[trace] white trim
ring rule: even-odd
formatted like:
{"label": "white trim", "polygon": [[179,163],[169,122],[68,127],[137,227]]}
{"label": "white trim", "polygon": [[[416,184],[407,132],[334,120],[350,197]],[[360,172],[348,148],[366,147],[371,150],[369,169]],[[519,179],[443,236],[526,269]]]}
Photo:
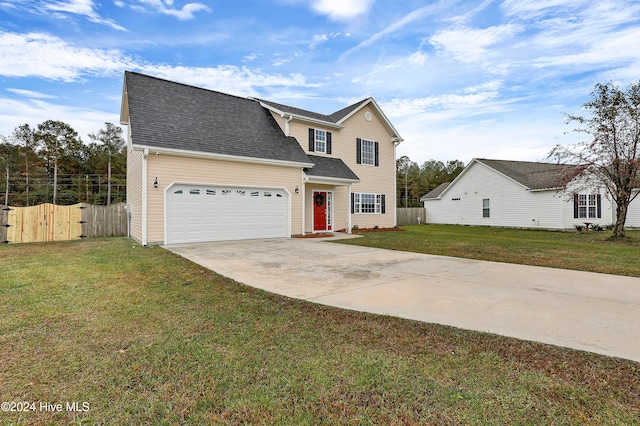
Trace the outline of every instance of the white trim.
{"label": "white trim", "polygon": [[366,106],[370,104],[373,106],[377,113],[382,119],[384,125],[385,125],[392,135],[391,141],[397,144],[401,143],[403,140],[395,128],[388,119],[374,99],[370,97],[358,107],[352,111],[340,120],[338,122],[340,125]]}
{"label": "white trim", "polygon": [[141,213],[142,214],[141,221],[141,227],[142,235],[141,242],[143,246],[147,246],[147,223],[148,195],[148,191],[147,187],[148,183],[148,176],[147,178],[148,168],[147,162],[148,154],[148,149],[144,149],[143,153],[142,168],[142,200]]}
{"label": "white trim", "polygon": [[333,128],[338,129],[343,129],[344,126],[334,123],[305,116],[282,111],[274,107],[269,104],[254,98],[249,98],[259,103],[263,107],[283,117],[287,116],[291,119],[294,119],[298,121],[306,122],[315,124],[319,124],[324,126]]}
{"label": "white trim", "polygon": [[163,245],[167,245],[171,243],[167,241],[168,230],[167,211],[167,207],[168,193],[171,188],[177,185],[211,186],[212,187],[225,187],[234,188],[270,190],[283,190],[287,195],[287,219],[286,230],[287,228],[286,238],[291,238],[291,234],[292,212],[291,208],[292,198],[291,194],[286,187],[251,185],[243,185],[219,183],[196,182],[178,181],[172,181],[169,185],[164,188],[164,225],[163,233],[164,231]]}
{"label": "white trim", "polygon": [[164,153],[179,156],[183,156],[195,158],[199,158],[216,159],[228,161],[233,161],[247,163],[275,165],[286,167],[312,167],[313,163],[298,162],[281,160],[268,159],[222,154],[201,152],[195,151],[170,148],[164,148],[134,144],[133,145],[134,150],[146,150],[160,154]]}
{"label": "white trim", "polygon": [[324,177],[307,176],[307,183],[321,184],[332,185],[350,185],[354,183],[358,183],[361,181],[358,179],[346,179],[342,178]]}
{"label": "white trim", "polygon": [[305,227],[306,223],[305,219],[306,211],[306,186],[307,180],[306,176],[304,172],[302,172],[301,186],[300,187],[302,208],[301,213],[302,213],[301,222],[301,235],[306,235]]}

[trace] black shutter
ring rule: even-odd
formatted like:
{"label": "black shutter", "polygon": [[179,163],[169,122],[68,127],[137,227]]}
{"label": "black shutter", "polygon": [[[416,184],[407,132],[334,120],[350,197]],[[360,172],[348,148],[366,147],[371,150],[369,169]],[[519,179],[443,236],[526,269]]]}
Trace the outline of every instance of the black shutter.
{"label": "black shutter", "polygon": [[351,213],[354,214],[355,210],[355,194],[353,193],[351,193]]}
{"label": "black shutter", "polygon": [[326,132],[326,152],[327,154],[331,154],[332,148],[332,137],[331,132]]}
{"label": "black shutter", "polygon": [[357,138],[356,141],[356,162],[357,164],[361,164],[361,150],[362,140],[359,138]]}
{"label": "black shutter", "polygon": [[309,150],[310,152],[314,152],[315,150],[315,129],[311,128],[309,128]]}
{"label": "black shutter", "polygon": [[381,197],[381,213],[384,214],[386,213],[385,202],[385,194],[382,194]]}
{"label": "black shutter", "polygon": [[601,208],[601,195],[599,194],[597,194],[597,218],[601,218],[602,217]]}
{"label": "black shutter", "polygon": [[578,218],[578,194],[574,194],[574,218]]}
{"label": "black shutter", "polygon": [[375,166],[379,166],[379,143],[377,142],[374,143],[375,147]]}

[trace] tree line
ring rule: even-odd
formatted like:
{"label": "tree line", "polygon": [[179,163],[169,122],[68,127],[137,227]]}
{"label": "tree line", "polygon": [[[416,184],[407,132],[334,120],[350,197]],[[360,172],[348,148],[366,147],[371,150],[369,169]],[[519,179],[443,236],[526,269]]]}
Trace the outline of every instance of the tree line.
{"label": "tree line", "polygon": [[408,156],[402,156],[396,160],[397,207],[423,207],[420,198],[441,184],[446,182],[450,182],[461,173],[465,166],[464,163],[458,160],[452,160],[445,163],[432,159],[424,162],[421,166],[414,162],[412,162]]}
{"label": "tree line", "polygon": [[9,136],[0,135],[0,165],[3,177],[2,193],[5,206],[26,206],[48,203],[63,205],[69,205],[81,202],[108,205],[114,202],[126,202],[126,151],[122,128],[108,122],[96,133],[89,134],[90,143],[84,143],[78,133],[68,124],[61,121],[47,120],[33,128],[28,124],[18,125]]}

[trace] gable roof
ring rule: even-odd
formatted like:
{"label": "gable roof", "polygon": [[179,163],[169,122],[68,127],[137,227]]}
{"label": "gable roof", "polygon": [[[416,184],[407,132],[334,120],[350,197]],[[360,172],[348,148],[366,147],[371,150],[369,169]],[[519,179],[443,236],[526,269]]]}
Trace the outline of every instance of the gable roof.
{"label": "gable roof", "polygon": [[359,178],[341,159],[337,158],[325,157],[313,155],[307,155],[314,164],[312,168],[305,168],[304,171],[306,175],[312,177],[325,178],[355,182],[359,182]]}
{"label": "gable roof", "polygon": [[274,102],[261,99],[255,99],[267,108],[282,114],[296,116],[300,118],[307,118],[332,124],[339,125],[340,120],[359,107],[372,98],[368,98],[342,109],[329,115],[322,114]]}
{"label": "gable roof", "polygon": [[132,72],[126,71],[125,78],[121,120],[129,120],[131,136],[134,145],[140,147],[184,151],[298,164],[304,166],[312,166],[311,161],[294,137],[286,137],[273,117],[267,110],[252,100]]}
{"label": "gable roof", "polygon": [[370,105],[380,118],[383,124],[392,136],[395,142],[399,143],[403,140],[397,131],[377,104],[373,98],[370,97],[328,115],[313,112],[298,108],[261,99],[254,99],[264,107],[282,116],[290,116],[298,120],[321,124],[329,127],[342,128],[342,124],[350,117],[365,106]]}
{"label": "gable roof", "polygon": [[475,161],[480,162],[506,176],[514,180],[530,190],[558,189],[567,178],[575,176],[578,172],[582,170],[582,166],[564,164],[532,162],[483,159],[482,159],[476,159]]}
{"label": "gable roof", "polygon": [[551,190],[558,190],[562,185],[562,183],[576,176],[579,172],[583,170],[583,166],[564,164],[518,161],[485,159],[477,158],[472,160],[456,178],[450,183],[446,183],[442,184],[430,192],[421,197],[421,201],[441,198],[474,164],[478,163],[490,168],[497,172],[521,185],[526,190],[532,191]]}
{"label": "gable roof", "polygon": [[446,182],[439,185],[435,188],[426,194],[422,197],[421,197],[420,201],[423,201],[427,199],[433,199],[438,198],[443,191],[449,186],[451,182]]}

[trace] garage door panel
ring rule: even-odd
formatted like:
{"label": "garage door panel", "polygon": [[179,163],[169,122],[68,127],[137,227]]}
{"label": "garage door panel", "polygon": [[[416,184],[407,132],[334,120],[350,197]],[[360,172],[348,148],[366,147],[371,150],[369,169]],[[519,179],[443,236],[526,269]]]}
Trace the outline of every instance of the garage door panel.
{"label": "garage door panel", "polygon": [[258,238],[288,237],[289,219],[289,194],[284,189],[250,188],[241,188],[230,186],[208,185],[194,185],[178,184],[168,190],[166,206],[167,216],[167,243],[176,243],[206,241],[215,241]]}

